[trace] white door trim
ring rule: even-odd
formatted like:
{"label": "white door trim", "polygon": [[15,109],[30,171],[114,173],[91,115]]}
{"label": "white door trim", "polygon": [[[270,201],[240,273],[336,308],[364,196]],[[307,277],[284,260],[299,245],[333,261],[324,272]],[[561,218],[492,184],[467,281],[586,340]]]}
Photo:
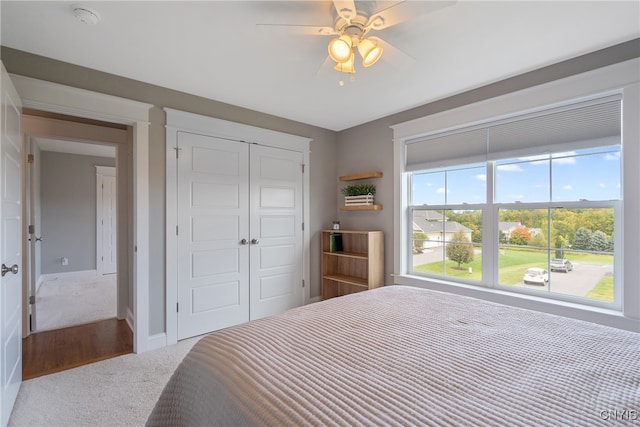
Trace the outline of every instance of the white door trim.
{"label": "white door trim", "polygon": [[[108,166],[100,166],[96,165],[96,247],[96,275],[104,275],[103,243],[103,228],[102,223],[104,216],[103,191],[104,177],[116,177],[116,168]],[[114,193],[113,198],[117,197]]]}
{"label": "white door trim", "polygon": [[309,149],[312,139],[214,118],[167,108],[163,108],[167,115],[166,126],[166,282],[166,345],[177,343],[177,318],[176,305],[178,301],[177,288],[177,246],[176,226],[178,222],[176,205],[177,191],[177,164],[176,159],[177,135],[178,131],[187,131],[210,136],[253,143],[302,152],[304,159],[305,170],[303,176],[303,221],[305,225],[303,231],[303,278],[305,285],[302,294],[302,304],[308,304],[310,297],[309,289],[310,283],[309,182]]}
{"label": "white door trim", "polygon": [[134,352],[139,353],[146,351],[150,348],[149,341],[149,201],[149,111],[153,106],[149,104],[17,75],[10,75],[23,102],[23,107],[128,125],[133,126],[133,213],[134,217],[133,232],[134,237],[133,260],[133,305],[132,326],[134,337]]}

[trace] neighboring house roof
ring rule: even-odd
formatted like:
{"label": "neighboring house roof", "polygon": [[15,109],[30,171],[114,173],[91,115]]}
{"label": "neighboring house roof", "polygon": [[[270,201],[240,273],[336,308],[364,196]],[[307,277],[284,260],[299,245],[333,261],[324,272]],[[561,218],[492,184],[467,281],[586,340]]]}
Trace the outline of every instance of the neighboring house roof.
{"label": "neighboring house roof", "polygon": [[439,221],[433,220],[429,221],[422,218],[416,218],[414,215],[413,230],[416,231],[421,231],[428,234],[431,233],[443,233],[443,224],[444,226],[444,233],[454,233],[460,231],[467,232],[471,232],[472,230],[461,224],[457,222],[453,221]]}
{"label": "neighboring house roof", "polygon": [[413,214],[414,222],[418,218],[429,221],[446,221],[446,217],[436,211],[430,210],[414,210]]}
{"label": "neighboring house roof", "polygon": [[499,230],[505,232],[509,232],[509,231],[522,226],[520,222],[499,222]]}

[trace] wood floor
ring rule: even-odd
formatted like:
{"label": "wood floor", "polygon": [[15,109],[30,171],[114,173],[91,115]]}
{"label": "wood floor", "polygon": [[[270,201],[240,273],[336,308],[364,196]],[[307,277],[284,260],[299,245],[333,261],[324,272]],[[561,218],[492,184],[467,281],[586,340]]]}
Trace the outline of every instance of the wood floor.
{"label": "wood floor", "polygon": [[29,379],[69,369],[133,352],[133,334],[125,320],[117,320],[116,318],[55,330],[36,333],[32,334],[23,340],[22,346],[23,366],[23,380]]}

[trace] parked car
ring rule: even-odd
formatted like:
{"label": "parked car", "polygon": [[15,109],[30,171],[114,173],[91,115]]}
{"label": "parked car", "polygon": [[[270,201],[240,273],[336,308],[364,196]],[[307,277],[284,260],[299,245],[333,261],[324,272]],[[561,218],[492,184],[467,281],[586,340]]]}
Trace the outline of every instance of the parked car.
{"label": "parked car", "polygon": [[550,269],[552,272],[555,271],[561,271],[567,273],[570,271],[572,271],[573,267],[572,263],[568,260],[564,259],[552,259],[550,263]]}
{"label": "parked car", "polygon": [[537,268],[530,268],[525,272],[523,280],[525,284],[535,284],[544,286],[548,284],[549,276],[547,269]]}

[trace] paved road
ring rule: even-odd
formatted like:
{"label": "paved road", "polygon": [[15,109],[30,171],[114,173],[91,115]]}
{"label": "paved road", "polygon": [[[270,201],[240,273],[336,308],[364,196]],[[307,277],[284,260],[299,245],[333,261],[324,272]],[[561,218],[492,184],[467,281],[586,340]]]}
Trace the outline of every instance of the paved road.
{"label": "paved road", "polygon": [[[550,284],[547,286],[533,285],[520,282],[513,286],[542,290],[548,290],[550,285],[552,292],[578,296],[584,296],[608,273],[613,273],[612,266],[595,263],[577,263],[573,262],[573,271],[568,273],[558,272],[550,272]],[[424,253],[413,255],[413,265],[419,265],[438,261],[442,260],[442,247],[425,249]],[[526,269],[523,267],[523,276]]]}

